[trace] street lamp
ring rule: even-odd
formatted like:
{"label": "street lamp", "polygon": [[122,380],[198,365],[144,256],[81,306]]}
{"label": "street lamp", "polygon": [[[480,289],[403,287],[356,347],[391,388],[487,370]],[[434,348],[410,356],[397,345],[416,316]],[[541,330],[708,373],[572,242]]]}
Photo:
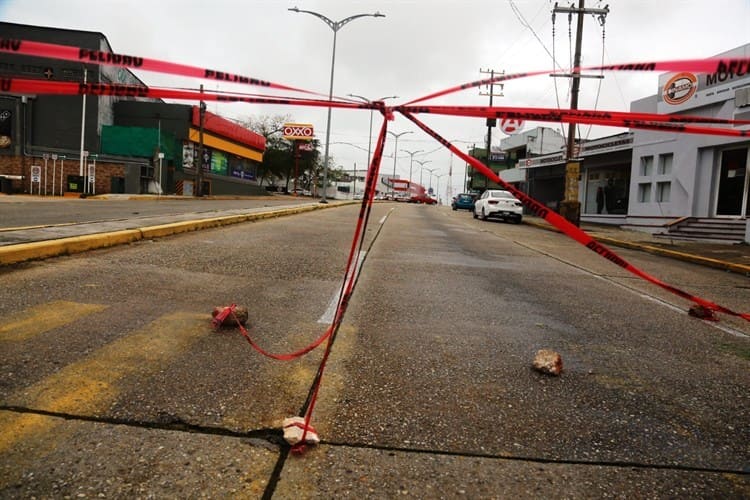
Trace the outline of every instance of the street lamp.
{"label": "street lamp", "polygon": [[435,176],[437,179],[436,196],[437,194],[438,205],[440,205],[440,193],[439,184],[440,178],[447,175],[448,174],[442,173],[444,174],[437,175]]}
{"label": "street lamp", "polygon": [[428,193],[432,190],[432,184],[431,186],[433,172],[439,169],[436,166],[436,168],[430,169],[424,169],[422,170],[426,170],[431,173],[430,174],[429,186]]}
{"label": "street lamp", "polygon": [[396,175],[396,167],[397,159],[398,145],[397,147],[399,137],[406,134],[413,133],[412,131],[408,131],[397,134],[388,130],[388,134],[389,134],[395,137],[394,152],[394,158],[393,175],[391,180],[392,194],[395,199],[395,186],[394,182]]}
{"label": "street lamp", "polygon": [[[369,127],[368,144],[367,169],[369,169],[371,158],[371,143],[372,135],[373,115],[374,109],[371,109],[370,122]],[[347,94],[351,97],[357,98],[362,100],[370,104],[377,101],[373,101],[366,98],[362,96],[353,94]],[[378,101],[384,101],[387,99],[397,99],[399,96],[388,96],[386,97],[381,97]]]}
{"label": "street lamp", "polygon": [[422,174],[424,169],[424,165],[431,162],[431,160],[426,160],[422,161],[418,160],[416,162],[420,164],[420,184],[423,188]]}
{"label": "street lamp", "polygon": [[[355,19],[363,17],[386,17],[377,11],[373,14],[359,14],[348,17],[339,21],[333,21],[327,17],[316,12],[300,9],[294,7],[287,10],[299,13],[308,13],[324,21],[334,32],[331,68],[329,92],[329,101],[332,101],[334,77],[335,58],[336,48],[337,32],[345,25]],[[320,203],[327,203],[326,197],[327,185],[327,167],[329,155],[330,126],[331,124],[331,107],[329,105],[327,115],[326,144],[324,153],[323,176],[323,194]]]}
{"label": "street lamp", "polygon": [[412,175],[413,159],[414,155],[418,153],[423,152],[423,150],[411,151],[405,150],[401,150],[409,154],[411,158],[410,163],[409,184],[409,188],[411,188],[412,179]]}

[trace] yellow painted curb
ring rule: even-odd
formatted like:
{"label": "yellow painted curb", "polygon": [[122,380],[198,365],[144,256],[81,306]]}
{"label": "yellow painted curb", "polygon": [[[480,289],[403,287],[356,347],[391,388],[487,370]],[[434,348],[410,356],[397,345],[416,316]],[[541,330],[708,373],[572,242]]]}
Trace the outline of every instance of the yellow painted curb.
{"label": "yellow painted curb", "polygon": [[130,243],[142,239],[141,231],[136,229],[72,237],[0,247],[0,264],[5,265],[31,260],[42,259],[57,256],[83,252],[88,250]]}
{"label": "yellow painted curb", "polygon": [[[668,257],[683,261],[743,274],[750,274],[750,266],[728,262],[692,254],[666,249],[659,247],[625,241],[607,237],[596,237],[592,236],[596,241],[614,246],[631,249]],[[527,224],[542,229],[557,232],[563,234],[560,230],[551,225],[544,223],[538,223],[534,221],[523,221]]]}
{"label": "yellow painted curb", "polygon": [[597,241],[620,247],[638,250],[653,254],[665,256],[684,261],[698,264],[739,273],[741,274],[750,273],[750,266],[742,265],[701,256],[662,248],[643,244],[638,244],[606,237],[598,237]]}

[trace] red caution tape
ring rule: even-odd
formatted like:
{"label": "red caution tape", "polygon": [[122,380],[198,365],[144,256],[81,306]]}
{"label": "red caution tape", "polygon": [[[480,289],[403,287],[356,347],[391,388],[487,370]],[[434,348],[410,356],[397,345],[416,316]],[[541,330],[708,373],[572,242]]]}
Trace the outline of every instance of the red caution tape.
{"label": "red caution tape", "polygon": [[529,208],[533,214],[544,219],[568,236],[606,259],[634,274],[670,292],[695,303],[707,309],[724,313],[750,321],[750,313],[739,313],[676,288],[637,268],[608,248],[558,214],[503,180],[487,167],[476,159],[466,154],[407,112],[402,113],[424,131],[466,162],[483,175],[509,191]]}
{"label": "red caution tape", "polygon": [[675,124],[695,123],[731,125],[738,126],[750,124],[750,120],[725,119],[693,115],[670,115],[653,113],[633,112],[604,111],[580,109],[575,110],[552,108],[511,107],[455,106],[396,106],[393,111],[406,112],[413,114],[424,113],[457,116],[485,118],[506,118],[533,121],[549,121],[553,122],[570,121],[597,120],[605,122],[615,120],[621,122],[629,120],[636,120],[644,122],[655,122]]}
{"label": "red caution tape", "polygon": [[[305,429],[300,441],[292,450],[298,453],[304,452],[307,429],[310,423],[321,384],[323,375],[338,329],[348,306],[348,301],[354,289],[358,276],[353,267],[356,261],[355,256],[359,254],[374,198],[376,184],[378,177],[387,130],[387,118],[383,123],[373,156],[368,171],[365,192],[361,205],[357,226],[350,251],[347,266],[347,273],[348,279],[342,291],[332,327],[334,331],[329,338],[323,358],[320,363],[316,377],[312,387],[308,406],[305,412]],[[381,107],[383,103],[378,103]]]}
{"label": "red caution tape", "polygon": [[[691,71],[703,73],[727,73],[731,72],[742,74],[750,71],[750,58],[710,58],[701,59],[647,62],[575,68],[573,72],[592,71]],[[554,70],[552,71],[538,71],[505,75],[499,75],[491,78],[474,81],[448,88],[408,102],[406,105],[413,104],[467,89],[515,79],[556,73],[560,71]]]}
{"label": "red caution tape", "polygon": [[210,69],[191,66],[135,56],[62,45],[17,39],[0,38],[0,51],[26,55],[103,65],[115,66],[133,69],[199,78],[217,81],[250,85],[318,95],[322,94],[294,87],[247,76]]}
{"label": "red caution tape", "polygon": [[688,125],[692,123],[725,124],[741,126],[750,124],[750,120],[733,120],[701,117],[697,116],[662,115],[650,113],[635,113],[608,111],[578,110],[560,110],[549,108],[474,107],[466,106],[401,106],[388,109],[375,103],[359,103],[293,98],[280,98],[269,96],[251,97],[247,94],[217,93],[123,84],[60,82],[12,78],[0,80],[0,89],[6,92],[65,95],[109,95],[125,97],[160,98],[195,101],[240,102],[256,104],[268,104],[357,109],[381,109],[389,119],[393,110],[409,114],[424,113],[460,116],[496,118],[509,118],[538,121],[563,122],[653,130],[665,132],[738,137],[750,137],[750,130]]}
{"label": "red caution tape", "polygon": [[295,98],[285,98],[269,96],[252,97],[252,94],[202,92],[191,90],[187,90],[124,84],[102,83],[81,83],[12,78],[0,78],[0,89],[5,92],[62,95],[105,95],[123,97],[158,98],[195,101],[242,102],[254,104],[273,104],[303,106],[344,108],[353,109],[374,109],[372,104]]}
{"label": "red caution tape", "polygon": [[738,137],[750,136],[750,130],[689,125],[691,123],[720,124],[742,126],[750,124],[750,120],[734,120],[685,115],[663,115],[651,113],[638,113],[585,110],[566,110],[550,108],[475,107],[465,106],[401,106],[394,108],[394,111],[411,114],[416,113],[424,113],[444,115],[495,118],[506,118],[536,121],[576,123],[653,130],[669,132]]}

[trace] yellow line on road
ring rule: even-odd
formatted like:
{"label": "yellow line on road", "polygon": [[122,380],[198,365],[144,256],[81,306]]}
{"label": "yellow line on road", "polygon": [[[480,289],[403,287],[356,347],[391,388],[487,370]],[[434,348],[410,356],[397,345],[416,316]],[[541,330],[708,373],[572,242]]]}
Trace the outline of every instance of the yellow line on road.
{"label": "yellow line on road", "polygon": [[[163,316],[135,333],[104,346],[90,356],[68,366],[28,388],[24,388],[6,398],[6,404],[51,412],[81,415],[99,415],[108,408],[122,390],[117,383],[127,376],[149,377],[151,373],[163,369],[170,359],[179,355],[210,330],[208,315],[180,312]],[[29,439],[41,440],[46,439],[58,420],[31,414],[6,413],[0,413],[0,453],[6,452],[19,441]]]}
{"label": "yellow line on road", "polygon": [[108,306],[96,304],[87,304],[65,301],[56,301],[32,307],[19,312],[7,318],[0,318],[0,341],[21,341],[72,323],[88,315],[104,310]]}

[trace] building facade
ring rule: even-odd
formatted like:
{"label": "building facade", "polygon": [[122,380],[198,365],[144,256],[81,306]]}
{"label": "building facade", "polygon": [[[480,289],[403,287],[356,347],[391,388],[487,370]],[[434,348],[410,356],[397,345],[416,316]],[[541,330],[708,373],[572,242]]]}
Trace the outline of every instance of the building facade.
{"label": "building facade", "polygon": [[[692,217],[726,219],[743,219],[750,215],[750,189],[747,170],[750,159],[750,142],[747,138],[634,130],[630,193],[631,203],[625,224],[649,229],[681,217]],[[659,88],[657,94],[631,103],[631,111],[671,114],[684,114],[727,119],[750,119],[750,71],[746,66],[737,70],[705,74],[695,74],[687,72],[662,74],[659,78]],[[750,58],[750,44],[719,54],[717,57]]]}
{"label": "building facade", "polygon": [[[0,187],[3,192],[56,195],[71,191],[92,194],[115,193],[168,193],[191,194],[197,174],[197,152],[200,148],[201,113],[198,106],[166,103],[159,99],[111,96],[23,95],[2,92],[0,97]],[[257,180],[257,170],[263,158],[265,138],[217,115],[205,112],[203,116],[203,194],[264,194]],[[65,61],[0,52],[0,77],[111,84],[146,85],[126,68]],[[102,33],[6,23],[0,23],[3,37],[72,46],[95,51],[113,52],[109,43]]]}

